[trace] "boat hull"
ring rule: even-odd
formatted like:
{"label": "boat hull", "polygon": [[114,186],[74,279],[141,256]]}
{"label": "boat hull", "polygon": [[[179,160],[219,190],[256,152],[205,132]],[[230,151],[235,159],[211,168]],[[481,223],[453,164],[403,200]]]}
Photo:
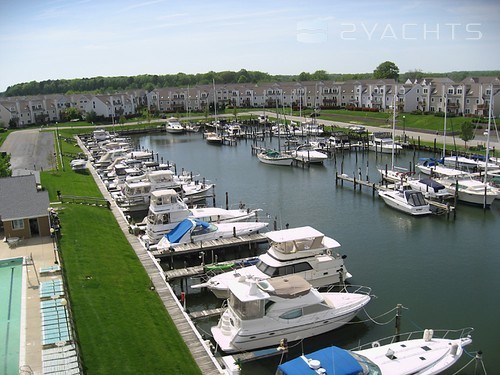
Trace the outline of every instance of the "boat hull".
{"label": "boat hull", "polygon": [[218,325],[212,328],[212,334],[220,349],[227,353],[233,353],[280,345],[281,340],[285,339],[289,342],[297,341],[325,333],[340,327],[344,325],[354,318],[359,311],[370,301],[370,295],[352,294],[347,297],[351,300],[350,305],[339,308],[332,308],[331,310],[318,313],[305,315],[301,318],[295,319],[266,318],[255,320],[240,322],[241,325],[239,329],[234,327],[228,328],[227,324],[234,321],[234,312],[229,308],[224,312]]}
{"label": "boat hull", "polygon": [[379,191],[379,195],[389,207],[390,207],[413,216],[418,216],[427,215],[431,213],[430,207],[429,205],[415,206],[410,206],[399,200],[394,197],[394,192],[390,191]]}

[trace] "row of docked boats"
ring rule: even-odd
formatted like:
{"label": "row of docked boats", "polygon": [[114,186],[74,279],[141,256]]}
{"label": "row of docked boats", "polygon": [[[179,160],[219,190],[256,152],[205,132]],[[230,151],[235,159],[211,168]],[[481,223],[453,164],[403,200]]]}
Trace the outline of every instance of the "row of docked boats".
{"label": "row of docked boats", "polygon": [[[219,348],[227,353],[231,353],[278,345],[284,339],[288,341],[296,341],[330,331],[346,324],[372,300],[371,289],[364,287],[344,287],[340,282],[340,290],[332,288],[330,281],[320,281],[320,276],[331,275],[337,278],[332,282],[342,281],[350,277],[343,263],[344,258],[338,254],[339,243],[310,228],[296,228],[291,230],[270,232],[266,234],[270,242],[269,250],[259,258],[259,262],[264,260],[258,269],[265,269],[263,264],[267,261],[268,270],[265,277],[251,275],[241,275],[226,283],[228,296],[227,305],[216,326],[212,327],[211,332]],[[210,223],[190,215],[163,234],[159,231],[165,249],[175,250],[175,245],[203,238],[194,236],[210,233],[214,227],[218,228],[219,223]],[[438,346],[433,344],[437,339],[427,336],[427,341],[433,355],[427,354],[426,364],[433,363],[436,367],[445,360],[452,365],[460,356],[461,350],[455,347],[437,358]],[[186,203],[174,189],[161,189],[150,195],[150,208],[155,195],[162,198],[159,206],[164,205]],[[409,363],[409,357],[418,364],[417,353],[404,358],[404,363]],[[324,367],[313,362],[309,368],[320,371]],[[316,263],[303,264],[306,258],[311,258],[313,253]],[[382,367],[377,358],[371,360],[377,366]],[[271,263],[280,257],[281,263]],[[163,219],[154,223],[164,225]],[[328,267],[329,258],[337,261],[330,263]],[[398,363],[403,363],[399,357],[393,356],[398,359]],[[157,206],[156,213],[162,210]],[[152,215],[156,220],[161,217]]]}
{"label": "row of docked boats", "polygon": [[[210,329],[217,350],[229,355],[272,347],[283,349],[284,343],[294,342],[325,333],[345,325],[355,317],[373,298],[370,288],[344,284],[351,276],[344,263],[346,257],[339,254],[340,243],[309,226],[269,232],[265,234],[270,244],[267,252],[259,256],[257,264],[236,269],[213,276],[201,284],[192,285],[192,288],[208,288],[219,298],[226,299],[226,304],[216,325]],[[419,335],[415,333],[379,340],[361,349],[347,350],[336,347],[330,347],[293,359],[278,366],[278,374],[365,374],[404,374],[411,373],[436,374],[453,365],[462,355],[463,347],[471,343],[471,329],[464,329],[452,336],[450,330],[442,335],[429,329]]]}
{"label": "row of docked boats", "polygon": [[225,209],[214,207],[205,207],[206,200],[215,184],[207,183],[205,179],[195,180],[192,173],[184,171],[180,174],[175,174],[175,164],[160,164],[154,161],[154,153],[147,151],[133,151],[126,139],[120,140],[119,146],[112,146],[113,143],[117,143],[116,138],[111,135],[96,142],[95,136],[86,141],[86,145],[93,157],[93,164],[101,179],[107,187],[111,196],[122,211],[127,214],[147,212],[143,220],[131,228],[133,232],[144,233],[141,239],[147,249],[161,247],[167,240],[169,245],[163,248],[169,250],[182,243],[204,241],[251,234],[267,228],[268,222],[259,221],[257,214],[261,209],[248,209],[241,203],[239,209]]}

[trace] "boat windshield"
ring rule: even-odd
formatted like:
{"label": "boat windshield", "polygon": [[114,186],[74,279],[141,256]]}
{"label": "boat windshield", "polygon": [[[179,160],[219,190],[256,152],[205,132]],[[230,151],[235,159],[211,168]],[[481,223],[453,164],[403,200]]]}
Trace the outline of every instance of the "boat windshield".
{"label": "boat windshield", "polygon": [[406,191],[405,194],[407,194],[407,199],[408,203],[412,206],[418,207],[419,206],[423,206],[427,205],[427,204],[423,195],[421,192],[412,192]]}
{"label": "boat windshield", "polygon": [[369,359],[357,353],[350,351],[349,352],[361,366],[363,370],[363,375],[369,374],[372,375],[382,375],[382,372],[378,366]]}
{"label": "boat windshield", "polygon": [[303,272],[314,269],[308,262],[302,262],[300,263],[287,265],[279,267],[270,266],[265,263],[261,260],[255,265],[259,270],[265,274],[270,277],[274,277],[283,276],[300,272]]}

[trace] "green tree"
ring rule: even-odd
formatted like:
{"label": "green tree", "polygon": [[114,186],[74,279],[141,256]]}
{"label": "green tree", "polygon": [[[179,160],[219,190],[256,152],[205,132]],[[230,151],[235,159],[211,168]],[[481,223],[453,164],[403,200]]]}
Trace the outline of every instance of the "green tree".
{"label": "green tree", "polygon": [[81,117],[81,115],[78,109],[74,107],[69,107],[64,110],[64,115],[65,119],[69,120],[80,119]]}
{"label": "green tree", "polygon": [[311,74],[306,72],[301,72],[298,77],[299,81],[310,81],[311,79]]}
{"label": "green tree", "polygon": [[460,138],[464,141],[465,145],[465,148],[467,148],[467,143],[475,138],[474,129],[474,127],[471,122],[463,122],[461,126]]}
{"label": "green tree", "polygon": [[12,175],[10,160],[11,157],[10,154],[4,153],[0,153],[0,177],[8,177]]}
{"label": "green tree", "polygon": [[329,77],[328,73],[324,70],[318,70],[312,74],[312,79],[316,81],[321,81],[328,80],[329,78]]}
{"label": "green tree", "polygon": [[373,75],[374,79],[395,79],[397,82],[399,75],[399,69],[396,64],[390,61],[386,61],[382,63],[374,70]]}
{"label": "green tree", "polygon": [[90,123],[94,123],[96,121],[97,117],[96,111],[92,110],[86,114],[85,119],[86,121]]}

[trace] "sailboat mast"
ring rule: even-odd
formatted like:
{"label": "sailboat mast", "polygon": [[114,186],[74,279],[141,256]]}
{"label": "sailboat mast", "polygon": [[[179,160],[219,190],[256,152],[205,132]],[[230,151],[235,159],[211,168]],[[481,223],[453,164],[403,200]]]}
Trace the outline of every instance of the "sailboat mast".
{"label": "sailboat mast", "polygon": [[484,183],[488,182],[487,181],[487,172],[489,160],[489,151],[490,137],[491,127],[492,111],[493,91],[493,84],[491,85],[490,94],[489,108],[488,119],[487,138],[486,147],[485,161],[484,178]]}
{"label": "sailboat mast", "polygon": [[395,92],[394,95],[393,114],[393,119],[392,138],[392,144],[391,163],[391,169],[394,170],[394,163],[395,145],[395,141],[394,136],[395,132],[396,116],[396,104],[397,96]]}
{"label": "sailboat mast", "polygon": [[447,94],[445,94],[445,98],[444,117],[444,121],[443,140],[443,156],[442,154],[443,159],[443,161],[446,156],[446,134],[447,116]]}

